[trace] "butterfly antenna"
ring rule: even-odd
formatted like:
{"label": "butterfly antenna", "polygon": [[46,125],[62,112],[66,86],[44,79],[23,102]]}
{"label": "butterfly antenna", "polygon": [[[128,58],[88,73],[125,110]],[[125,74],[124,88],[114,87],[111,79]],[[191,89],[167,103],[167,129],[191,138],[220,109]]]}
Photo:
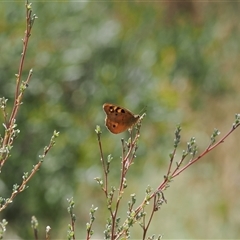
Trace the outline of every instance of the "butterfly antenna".
{"label": "butterfly antenna", "polygon": [[147,109],[147,104],[146,107],[145,105],[139,113],[139,115],[143,115],[141,114],[146,113]]}

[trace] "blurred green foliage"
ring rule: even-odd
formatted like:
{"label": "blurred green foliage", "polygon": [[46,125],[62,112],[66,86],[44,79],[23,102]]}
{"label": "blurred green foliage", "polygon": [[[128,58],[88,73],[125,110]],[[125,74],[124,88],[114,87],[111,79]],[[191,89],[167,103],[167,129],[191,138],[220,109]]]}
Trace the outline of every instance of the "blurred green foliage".
{"label": "blurred green foliage", "polygon": [[[100,206],[98,223],[95,227],[97,234],[102,234],[106,213],[104,197],[93,178],[101,175],[98,146],[94,130],[97,123],[102,127],[104,152],[113,154],[113,176],[117,179],[120,167],[120,138],[128,134],[113,136],[104,127],[104,114],[101,107],[104,102],[109,102],[124,106],[137,113],[146,107],[148,116],[143,120],[142,135],[139,145],[138,155],[129,180],[133,186],[126,190],[128,197],[133,192],[144,195],[144,189],[149,184],[156,186],[162,179],[173,144],[173,131],[176,124],[183,123],[186,135],[183,141],[196,134],[203,149],[214,127],[230,128],[235,114],[239,109],[239,76],[240,68],[239,55],[240,47],[239,2],[218,3],[184,2],[63,2],[43,2],[35,1],[32,10],[39,16],[34,25],[24,69],[24,77],[32,67],[33,77],[24,98],[24,103],[18,116],[17,124],[21,131],[12,151],[12,156],[5,165],[1,174],[0,188],[2,196],[6,197],[11,193],[12,185],[21,181],[23,172],[29,171],[43,148],[48,143],[54,129],[61,131],[56,146],[52,149],[39,172],[30,183],[30,188],[18,196],[10,207],[2,213],[1,218],[6,218],[16,234],[25,239],[33,238],[30,223],[31,216],[35,215],[38,219],[42,235],[46,225],[51,225],[53,238],[65,238],[68,220],[66,199],[73,196],[77,206],[77,236],[85,237],[84,231],[91,205]],[[236,179],[234,171],[239,165],[229,166],[216,160],[228,160],[229,154],[224,155],[220,152],[205,165],[200,162],[179,179],[185,183],[174,183],[166,197],[171,204],[163,207],[163,211],[155,216],[151,232],[158,234],[161,230],[165,238],[233,238],[240,235],[239,226],[240,221],[235,210],[239,207],[232,192],[240,187],[232,181],[232,188],[224,187],[228,178],[222,179],[220,173],[228,169],[229,175]],[[20,57],[25,15],[23,2],[2,2],[0,9],[0,96],[8,97],[8,110],[13,105],[15,78]],[[180,201],[176,196],[182,195],[186,191],[187,200]],[[222,189],[212,197],[210,193],[217,188]],[[197,206],[195,210],[189,210],[189,202]],[[223,196],[228,195],[232,193],[230,203]],[[197,192],[192,194],[193,183]],[[237,148],[237,142],[233,142],[231,146]],[[207,222],[204,213],[210,215]],[[197,185],[204,188],[197,191]],[[196,215],[192,216],[191,211],[196,211]],[[212,205],[205,206],[209,200]]]}

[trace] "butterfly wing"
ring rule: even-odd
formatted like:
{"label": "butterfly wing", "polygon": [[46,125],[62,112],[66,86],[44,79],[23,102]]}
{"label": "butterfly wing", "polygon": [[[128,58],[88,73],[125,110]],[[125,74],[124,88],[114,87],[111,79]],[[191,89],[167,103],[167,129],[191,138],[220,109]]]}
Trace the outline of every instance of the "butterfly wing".
{"label": "butterfly wing", "polygon": [[104,112],[105,110],[106,116],[105,123],[107,127],[112,133],[117,134],[122,132],[125,131],[130,128],[137,122],[140,117],[139,115],[135,115],[128,110],[124,108],[111,104],[105,103],[103,106]]}
{"label": "butterfly wing", "polygon": [[109,130],[110,131],[115,134],[117,134],[123,132],[128,129],[129,128],[127,128],[123,125],[118,123],[111,120],[107,117],[106,116],[105,122],[106,126]]}

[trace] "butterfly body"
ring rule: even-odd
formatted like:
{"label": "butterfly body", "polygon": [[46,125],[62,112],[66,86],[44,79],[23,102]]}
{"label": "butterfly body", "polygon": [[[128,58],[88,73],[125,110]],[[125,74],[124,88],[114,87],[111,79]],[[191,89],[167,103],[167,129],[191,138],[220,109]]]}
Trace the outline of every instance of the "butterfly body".
{"label": "butterfly body", "polygon": [[117,134],[125,131],[130,128],[135,124],[137,123],[140,117],[139,115],[135,115],[130,111],[129,110],[113,104],[105,103],[103,106],[103,108],[106,114],[105,122],[106,126],[112,133]]}

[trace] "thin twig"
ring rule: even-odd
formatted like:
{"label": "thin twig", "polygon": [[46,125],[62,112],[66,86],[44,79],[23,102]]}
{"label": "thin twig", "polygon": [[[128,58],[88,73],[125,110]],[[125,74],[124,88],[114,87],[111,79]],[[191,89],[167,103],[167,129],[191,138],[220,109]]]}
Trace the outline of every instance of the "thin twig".
{"label": "thin twig", "polygon": [[39,161],[33,168],[31,172],[27,177],[23,177],[23,179],[21,185],[19,186],[17,186],[16,190],[15,188],[11,195],[6,201],[0,208],[0,212],[6,208],[11,202],[12,204],[13,199],[20,193],[26,189],[27,185],[27,184],[30,180],[40,168],[43,162],[43,160],[49,151],[55,144],[55,139],[58,135],[59,133],[55,131],[52,137],[48,146],[44,148],[44,150],[43,155],[40,156],[40,160]]}

